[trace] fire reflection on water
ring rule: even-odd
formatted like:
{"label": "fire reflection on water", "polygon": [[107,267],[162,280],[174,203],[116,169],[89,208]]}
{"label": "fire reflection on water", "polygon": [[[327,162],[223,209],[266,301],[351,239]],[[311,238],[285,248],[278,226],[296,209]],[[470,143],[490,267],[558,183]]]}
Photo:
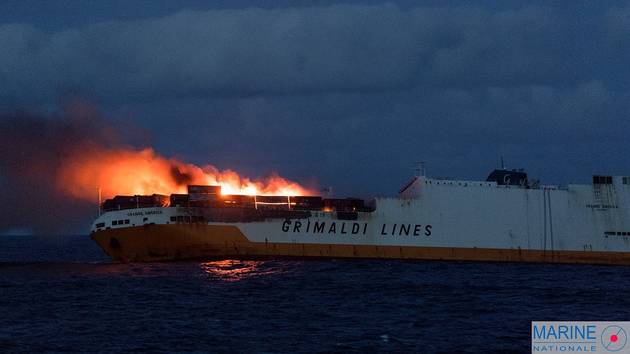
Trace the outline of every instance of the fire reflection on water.
{"label": "fire reflection on water", "polygon": [[269,261],[237,260],[223,260],[219,261],[204,262],[200,264],[201,269],[207,274],[213,277],[232,282],[240,281],[248,278],[282,273],[282,268],[271,266]]}

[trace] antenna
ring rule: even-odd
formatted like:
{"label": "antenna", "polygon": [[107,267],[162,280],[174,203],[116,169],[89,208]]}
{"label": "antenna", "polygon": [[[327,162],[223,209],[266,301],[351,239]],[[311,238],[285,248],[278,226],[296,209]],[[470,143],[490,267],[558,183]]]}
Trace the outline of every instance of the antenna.
{"label": "antenna", "polygon": [[424,161],[419,161],[417,162],[416,163],[416,167],[414,168],[416,176],[426,176],[425,163]]}
{"label": "antenna", "polygon": [[102,210],[102,195],[101,188],[99,187],[97,187],[98,195],[98,216],[101,216]]}
{"label": "antenna", "polygon": [[501,168],[502,170],[506,170],[504,161],[504,157],[502,155],[500,159],[501,161]]}
{"label": "antenna", "polygon": [[333,194],[333,187],[331,186],[324,188],[321,191],[324,197],[331,198]]}

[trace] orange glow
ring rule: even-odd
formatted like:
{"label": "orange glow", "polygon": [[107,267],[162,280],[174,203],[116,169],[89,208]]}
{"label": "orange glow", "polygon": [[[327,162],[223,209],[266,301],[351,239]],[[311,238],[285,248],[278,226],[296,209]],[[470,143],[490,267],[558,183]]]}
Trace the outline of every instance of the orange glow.
{"label": "orange glow", "polygon": [[117,149],[103,149],[99,147],[89,146],[76,151],[65,158],[63,165],[59,167],[56,179],[57,187],[66,194],[79,199],[94,201],[97,193],[97,187],[101,189],[103,198],[109,198],[115,195],[138,195],[186,193],[188,184],[212,185],[221,185],[222,194],[265,195],[287,195],[294,196],[314,194],[315,193],[296,183],[275,175],[263,179],[255,180],[243,177],[231,170],[221,171],[210,165],[202,167],[159,156],[150,148],[139,150],[121,148]]}
{"label": "orange glow", "polygon": [[260,261],[220,260],[222,261],[205,262],[200,265],[203,271],[208,274],[229,282],[234,282],[242,280],[249,277],[267,275],[281,273],[281,269],[269,267],[267,266],[266,262]]}

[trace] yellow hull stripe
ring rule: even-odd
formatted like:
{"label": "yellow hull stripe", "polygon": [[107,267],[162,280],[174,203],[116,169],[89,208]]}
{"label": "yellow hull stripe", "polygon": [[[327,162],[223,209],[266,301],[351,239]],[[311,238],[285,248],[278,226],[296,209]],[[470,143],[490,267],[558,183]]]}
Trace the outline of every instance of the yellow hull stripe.
{"label": "yellow hull stripe", "polygon": [[630,265],[630,253],[622,252],[568,251],[547,251],[512,249],[430,247],[355,245],[257,242],[250,242],[236,226],[192,224],[173,224],[169,225],[149,225],[101,231],[92,234],[92,238],[116,261],[131,262],[141,262],[204,258],[258,257],[262,256],[289,257],[375,258],[392,259],[416,259],[439,260],[526,262],[582,263],[601,264],[619,264]]}

